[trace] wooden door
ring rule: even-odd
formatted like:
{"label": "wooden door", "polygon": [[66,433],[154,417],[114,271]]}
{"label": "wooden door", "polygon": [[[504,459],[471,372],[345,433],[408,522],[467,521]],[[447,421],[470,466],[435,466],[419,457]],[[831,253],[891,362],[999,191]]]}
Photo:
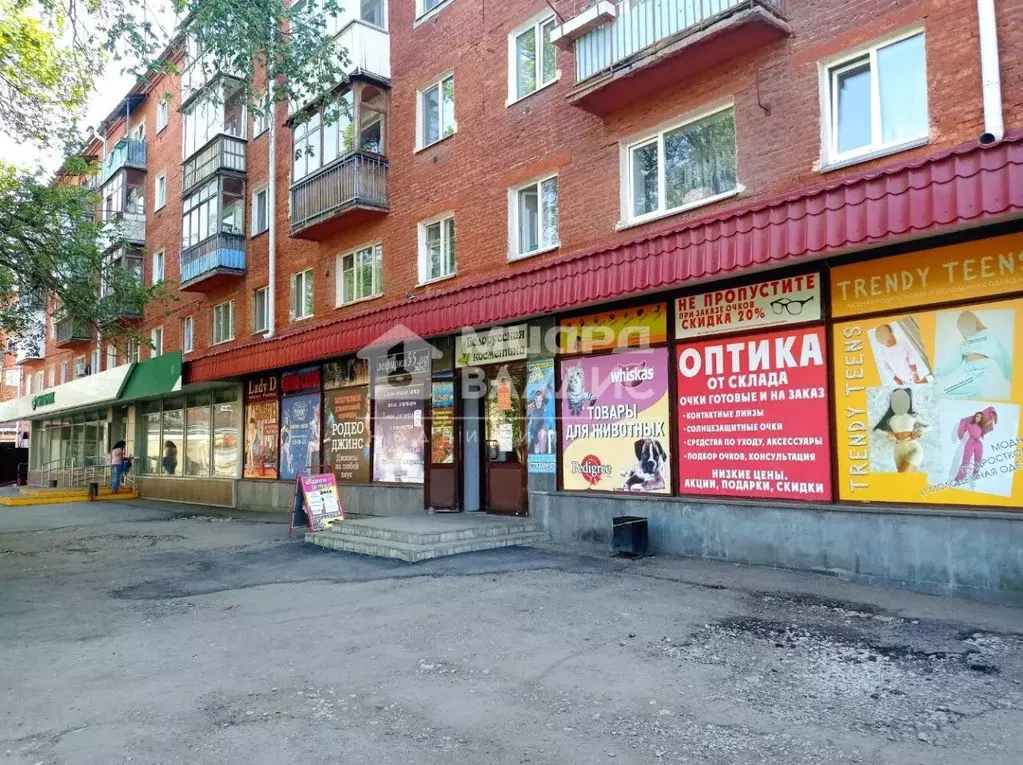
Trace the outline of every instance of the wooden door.
{"label": "wooden door", "polygon": [[524,362],[502,365],[486,369],[487,387],[484,424],[484,465],[486,488],[486,510],[492,513],[522,516],[528,515],[525,430],[523,397],[526,378]]}

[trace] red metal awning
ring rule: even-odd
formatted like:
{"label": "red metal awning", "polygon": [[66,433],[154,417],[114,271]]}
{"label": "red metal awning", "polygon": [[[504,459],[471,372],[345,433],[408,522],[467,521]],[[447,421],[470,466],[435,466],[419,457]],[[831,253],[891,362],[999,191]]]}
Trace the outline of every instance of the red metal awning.
{"label": "red metal awning", "polygon": [[992,147],[981,147],[975,142],[910,163],[881,169],[654,233],[620,246],[595,248],[418,298],[413,302],[395,303],[222,351],[209,352],[190,361],[186,378],[190,382],[212,381],[282,368],[346,354],[374,344],[384,332],[399,325],[424,338],[450,334],[468,327],[494,324],[682,285],[694,280],[728,276],[747,269],[828,254],[999,219],[1023,213],[1023,134],[1020,130]]}

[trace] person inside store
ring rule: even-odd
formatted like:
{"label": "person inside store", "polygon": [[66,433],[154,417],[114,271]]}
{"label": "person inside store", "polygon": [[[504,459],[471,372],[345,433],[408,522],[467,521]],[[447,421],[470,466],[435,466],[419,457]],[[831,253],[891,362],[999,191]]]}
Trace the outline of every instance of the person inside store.
{"label": "person inside store", "polygon": [[125,452],[126,444],[124,440],[119,440],[113,446],[110,452],[111,482],[111,492],[116,493],[119,491],[122,478],[131,466],[131,460],[125,456]]}
{"label": "person inside store", "polygon": [[164,445],[164,452],[162,460],[162,465],[165,473],[171,475],[175,473],[177,465],[177,449],[176,445],[173,441],[167,440]]}

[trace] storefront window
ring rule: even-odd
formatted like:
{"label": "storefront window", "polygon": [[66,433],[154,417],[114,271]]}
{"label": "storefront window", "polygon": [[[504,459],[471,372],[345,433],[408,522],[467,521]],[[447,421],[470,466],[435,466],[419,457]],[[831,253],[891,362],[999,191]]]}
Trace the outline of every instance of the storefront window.
{"label": "storefront window", "polygon": [[187,399],[186,421],[187,429],[184,463],[182,467],[182,474],[186,476],[208,476],[210,472],[210,447],[211,429],[210,392],[197,394],[188,394]]}
{"label": "storefront window", "polygon": [[371,431],[368,374],[368,366],[363,359],[350,358],[324,365],[324,407],[323,462],[332,466],[338,482],[365,483],[371,481],[370,464]]}
{"label": "storefront window", "polygon": [[138,419],[140,430],[137,446],[138,451],[135,466],[138,473],[154,475],[161,473],[162,444],[160,435],[161,419],[158,402],[154,405],[139,406],[140,412]]}
{"label": "storefront window", "polygon": [[244,476],[248,478],[261,478],[276,479],[278,474],[280,394],[280,381],[276,375],[250,379],[245,386],[245,453]]}
{"label": "storefront window", "polygon": [[237,390],[236,389],[214,391],[213,418],[213,476],[232,478],[238,476],[238,439],[241,408]]}
{"label": "storefront window", "polygon": [[161,453],[160,474],[165,475],[180,475],[179,464],[179,449],[183,448],[184,438],[184,414],[182,410],[183,400],[179,398],[164,402],[164,410],[162,414],[162,437],[163,441]]}
{"label": "storefront window", "polygon": [[425,444],[424,411],[430,392],[431,354],[427,348],[407,348],[403,351],[380,356],[376,361],[373,404],[375,409],[374,432],[373,477],[375,481],[398,483],[423,483],[425,471]]}
{"label": "storefront window", "polygon": [[320,391],[321,379],[319,366],[286,373],[282,376],[282,388],[284,395],[281,404],[280,451],[281,466],[280,477],[293,480],[305,468],[320,465],[320,410],[321,400]]}

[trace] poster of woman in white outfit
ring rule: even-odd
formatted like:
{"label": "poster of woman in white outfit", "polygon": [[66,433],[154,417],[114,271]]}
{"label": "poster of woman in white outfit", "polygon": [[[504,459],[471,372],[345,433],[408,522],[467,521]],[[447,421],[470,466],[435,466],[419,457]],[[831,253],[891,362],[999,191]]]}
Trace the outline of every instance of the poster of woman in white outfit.
{"label": "poster of woman in white outfit", "polygon": [[903,387],[899,388],[872,388],[868,390],[868,409],[874,423],[872,430],[871,471],[906,473],[924,472],[931,473],[938,467],[938,454],[930,420],[921,404],[926,404],[929,411],[933,405],[933,397],[927,387],[914,389]]}
{"label": "poster of woman in white outfit", "polygon": [[918,322],[912,316],[899,319],[894,319],[876,326],[869,334],[873,354],[882,383],[887,386],[900,386],[923,385],[933,381],[928,356]]}

